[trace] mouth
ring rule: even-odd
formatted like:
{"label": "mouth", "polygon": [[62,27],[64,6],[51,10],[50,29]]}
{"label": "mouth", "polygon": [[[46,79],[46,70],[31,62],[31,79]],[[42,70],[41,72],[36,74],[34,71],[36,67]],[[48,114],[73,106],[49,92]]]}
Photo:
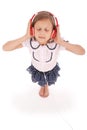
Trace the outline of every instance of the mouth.
{"label": "mouth", "polygon": [[45,39],[45,37],[43,36],[39,36],[40,39]]}
{"label": "mouth", "polygon": [[41,45],[45,45],[46,43],[46,38],[43,36],[38,36],[38,40]]}

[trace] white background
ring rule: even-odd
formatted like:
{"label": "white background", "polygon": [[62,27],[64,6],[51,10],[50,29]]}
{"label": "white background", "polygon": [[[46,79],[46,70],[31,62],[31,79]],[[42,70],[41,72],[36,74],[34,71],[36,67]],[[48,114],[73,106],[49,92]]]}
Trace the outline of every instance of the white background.
{"label": "white background", "polygon": [[37,12],[42,10],[46,10],[52,12],[58,19],[60,26],[61,35],[65,40],[69,40],[72,43],[77,43],[83,46],[87,51],[87,35],[86,37],[87,31],[87,16],[86,12],[87,12],[86,0],[55,0],[48,1],[46,0],[41,1],[39,0],[31,0],[31,2],[28,0],[4,0],[0,2],[0,130],[7,130],[5,129],[14,130],[24,130],[35,129],[42,130],[47,129],[54,130],[87,130],[87,71],[87,61],[86,54],[82,56],[76,55],[66,51],[61,51],[59,57],[58,61],[61,68],[60,74],[61,76],[55,85],[50,86],[50,96],[47,98],[42,98],[38,96],[39,89],[38,85],[31,82],[31,78],[26,69],[31,63],[30,58],[29,52],[28,52],[27,48],[18,49],[11,52],[6,52],[2,51],[2,45],[6,42],[20,37],[24,35],[26,31],[28,22],[32,15]]}

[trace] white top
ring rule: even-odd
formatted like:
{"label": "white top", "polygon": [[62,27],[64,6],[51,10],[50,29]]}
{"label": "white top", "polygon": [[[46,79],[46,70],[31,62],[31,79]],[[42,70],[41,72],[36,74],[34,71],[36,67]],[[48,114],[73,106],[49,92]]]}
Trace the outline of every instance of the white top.
{"label": "white top", "polygon": [[57,59],[58,53],[61,48],[64,49],[64,47],[62,47],[58,44],[54,43],[56,42],[49,43],[45,45],[40,45],[38,42],[31,39],[29,39],[25,41],[21,44],[24,46],[28,47],[29,50],[31,54],[31,62],[34,67],[38,70],[42,72],[44,72],[52,70],[55,66],[57,62]]}

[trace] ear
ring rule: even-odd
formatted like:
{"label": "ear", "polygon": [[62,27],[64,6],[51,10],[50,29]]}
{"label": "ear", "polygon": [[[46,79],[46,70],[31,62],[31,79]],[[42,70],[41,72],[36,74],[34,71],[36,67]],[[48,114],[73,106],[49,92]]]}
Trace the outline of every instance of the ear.
{"label": "ear", "polygon": [[56,36],[56,32],[57,33],[56,29],[54,29],[51,35],[51,37],[53,40]]}

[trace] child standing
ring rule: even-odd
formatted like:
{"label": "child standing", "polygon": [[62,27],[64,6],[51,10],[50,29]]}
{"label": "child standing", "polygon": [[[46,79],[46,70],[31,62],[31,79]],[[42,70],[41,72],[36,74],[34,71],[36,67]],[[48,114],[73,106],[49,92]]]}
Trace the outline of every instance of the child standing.
{"label": "child standing", "polygon": [[26,46],[29,50],[31,54],[31,66],[28,67],[27,70],[31,75],[32,79],[33,82],[37,82],[41,87],[40,88],[39,95],[43,97],[45,97],[49,96],[49,90],[48,86],[55,84],[59,75],[59,72],[60,68],[57,62],[57,58],[59,50],[61,50],[61,47],[76,54],[82,55],[86,53],[85,52],[84,48],[79,45],[75,44],[72,44],[63,40],[60,35],[59,27],[58,23],[57,18],[53,16],[50,12],[44,11],[40,11],[30,19],[27,30],[26,34],[22,37],[8,42],[3,45],[3,50],[8,51],[9,51]]}

